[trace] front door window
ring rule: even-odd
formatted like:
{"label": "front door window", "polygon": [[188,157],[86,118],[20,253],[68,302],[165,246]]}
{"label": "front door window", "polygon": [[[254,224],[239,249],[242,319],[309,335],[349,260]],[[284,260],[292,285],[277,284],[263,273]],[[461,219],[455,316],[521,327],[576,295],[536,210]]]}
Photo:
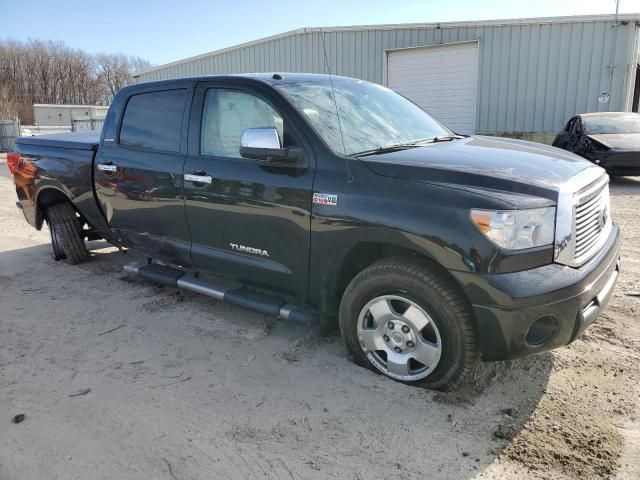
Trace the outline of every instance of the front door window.
{"label": "front door window", "polygon": [[283,118],[268,103],[252,94],[226,89],[209,89],[206,93],[204,101],[201,134],[201,155],[231,158],[242,158],[239,152],[241,136],[246,128],[276,127],[282,140],[283,136]]}

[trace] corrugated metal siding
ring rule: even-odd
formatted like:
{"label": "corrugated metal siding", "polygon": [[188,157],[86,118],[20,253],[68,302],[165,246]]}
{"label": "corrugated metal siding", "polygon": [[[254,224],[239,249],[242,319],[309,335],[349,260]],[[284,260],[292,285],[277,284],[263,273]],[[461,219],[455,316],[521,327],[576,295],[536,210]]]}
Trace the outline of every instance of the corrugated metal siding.
{"label": "corrugated metal siding", "polygon": [[474,134],[476,127],[479,48],[478,42],[451,43],[426,47],[402,49],[390,51],[387,56],[388,71],[386,77],[386,85],[404,95],[428,111],[455,132],[465,134]]}
{"label": "corrugated metal siding", "polygon": [[[475,40],[480,42],[477,131],[491,133],[518,132],[555,132],[574,114],[590,111],[625,110],[628,104],[627,87],[635,76],[636,22],[620,22],[616,28],[614,21],[600,21],[460,26],[438,28],[430,27],[361,28],[353,30],[309,30],[196,59],[141,74],[138,81],[146,81],[198,75],[277,71],[327,73],[322,42],[326,45],[327,60],[331,73],[355,77],[382,84],[384,80],[385,50]],[[618,36],[616,45],[613,78],[609,75],[610,56],[615,29]],[[610,104],[598,104],[597,97],[601,91],[611,92]]]}

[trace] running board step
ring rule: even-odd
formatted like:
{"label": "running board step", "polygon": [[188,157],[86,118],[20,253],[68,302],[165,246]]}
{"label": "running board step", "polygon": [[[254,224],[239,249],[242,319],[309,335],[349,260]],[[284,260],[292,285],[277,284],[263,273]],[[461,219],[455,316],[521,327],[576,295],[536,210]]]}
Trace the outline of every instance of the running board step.
{"label": "running board step", "polygon": [[219,300],[270,316],[309,326],[321,324],[321,315],[310,308],[294,305],[279,297],[247,289],[239,284],[222,280],[205,280],[196,277],[192,274],[172,267],[151,263],[140,263],[136,262],[125,266],[123,270],[137,275],[149,281],[173,287],[177,287],[214,298]]}

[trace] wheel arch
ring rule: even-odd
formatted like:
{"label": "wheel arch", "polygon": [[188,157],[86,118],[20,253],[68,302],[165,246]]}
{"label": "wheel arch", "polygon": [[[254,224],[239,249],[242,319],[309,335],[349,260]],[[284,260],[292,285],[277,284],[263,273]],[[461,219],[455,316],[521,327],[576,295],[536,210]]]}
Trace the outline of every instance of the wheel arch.
{"label": "wheel arch", "polygon": [[423,263],[447,281],[461,296],[467,302],[469,307],[471,306],[469,299],[459,282],[443,265],[427,252],[421,252],[405,246],[385,242],[371,241],[361,241],[341,250],[329,260],[330,267],[325,275],[322,287],[323,294],[321,309],[324,313],[330,316],[337,314],[342,297],[347,286],[358,273],[374,263],[387,258],[398,257],[411,258]]}
{"label": "wheel arch", "polygon": [[69,197],[65,192],[54,186],[49,186],[41,189],[36,196],[36,212],[35,216],[36,220],[36,229],[41,230],[45,218],[45,212],[47,207],[58,203],[67,202],[73,205],[73,203]]}

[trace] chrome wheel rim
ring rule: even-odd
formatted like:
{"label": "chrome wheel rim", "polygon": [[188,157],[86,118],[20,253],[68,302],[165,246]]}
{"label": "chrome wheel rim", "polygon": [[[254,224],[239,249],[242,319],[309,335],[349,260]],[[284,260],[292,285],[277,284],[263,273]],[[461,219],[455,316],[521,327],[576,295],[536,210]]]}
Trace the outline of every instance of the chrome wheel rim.
{"label": "chrome wheel rim", "polygon": [[431,316],[423,308],[413,301],[400,295],[383,295],[373,299],[364,306],[358,318],[357,332],[361,348],[371,363],[385,375],[398,380],[413,381],[425,378],[437,367],[442,353],[442,343],[439,331]]}

